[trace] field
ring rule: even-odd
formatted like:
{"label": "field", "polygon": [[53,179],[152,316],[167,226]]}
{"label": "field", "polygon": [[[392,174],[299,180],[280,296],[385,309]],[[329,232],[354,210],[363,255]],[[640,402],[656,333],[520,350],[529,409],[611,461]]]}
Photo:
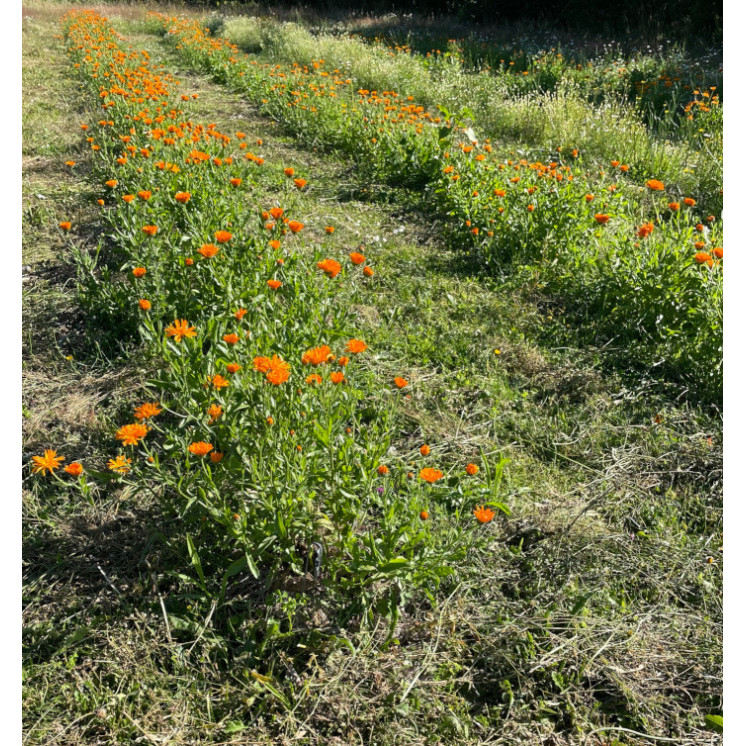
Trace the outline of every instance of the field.
{"label": "field", "polygon": [[222,12],[159,3],[80,6],[37,0],[23,6],[23,719],[26,744],[528,744],[588,746],[722,743],[722,445],[723,135],[722,50],[708,43],[654,42],[638,47],[625,40],[519,24],[477,29],[465,22],[398,16],[242,11]]}

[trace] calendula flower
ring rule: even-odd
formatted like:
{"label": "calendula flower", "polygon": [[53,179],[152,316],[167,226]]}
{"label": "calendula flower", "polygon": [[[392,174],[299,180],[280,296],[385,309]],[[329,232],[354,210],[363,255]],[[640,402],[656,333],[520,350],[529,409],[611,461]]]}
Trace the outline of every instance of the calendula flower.
{"label": "calendula flower", "polygon": [[150,403],[144,403],[140,405],[135,409],[134,416],[137,420],[149,419],[156,416],[162,412],[159,403],[155,402]]}
{"label": "calendula flower", "polygon": [[669,209],[673,211],[679,211],[680,207],[680,203],[676,202],[670,202],[668,205]]}
{"label": "calendula flower", "polygon": [[637,234],[639,238],[644,238],[648,236],[653,232],[654,228],[654,224],[651,222],[644,224],[638,229]]}
{"label": "calendula flower", "polygon": [[216,464],[220,462],[223,458],[224,454],[220,452],[213,451],[210,455],[210,459],[212,463]]}
{"label": "calendula flower", "polygon": [[177,343],[181,342],[184,337],[191,338],[196,336],[197,332],[195,327],[189,325],[188,320],[176,320],[166,327],[165,332],[167,336],[173,338]]}
{"label": "calendula flower", "polygon": [[128,194],[126,195],[122,195],[122,199],[125,203],[129,204],[133,201],[134,201],[135,197],[136,196]]}
{"label": "calendula flower", "polygon": [[610,215],[606,214],[598,213],[594,216],[596,221],[596,222],[600,224],[604,224],[607,223],[610,218]]}
{"label": "calendula flower", "polygon": [[220,243],[225,243],[231,240],[232,236],[230,232],[223,230],[218,230],[214,235],[215,239]]}
{"label": "calendula flower", "polygon": [[377,469],[378,474],[381,476],[387,475],[389,472],[388,466],[384,465],[379,465]]}
{"label": "calendula flower", "polygon": [[266,374],[267,380],[274,385],[279,385],[287,381],[290,375],[290,365],[274,354],[270,361],[269,369]]}
{"label": "calendula flower", "polygon": [[70,167],[73,167],[77,164],[73,161],[66,161],[65,164],[66,165]]}
{"label": "calendula flower", "polygon": [[276,221],[280,219],[284,213],[284,209],[278,206],[271,208],[269,212],[266,217],[264,217],[265,213],[263,213],[263,219],[267,220],[270,214]]}
{"label": "calendula flower", "polygon": [[706,252],[697,252],[694,257],[695,261],[699,264],[706,264],[711,267],[714,263],[712,258],[710,254]]}
{"label": "calendula flower", "polygon": [[71,228],[71,222],[65,221],[59,223],[59,228],[65,231],[69,231]]}
{"label": "calendula flower", "polygon": [[312,385],[314,384],[319,385],[322,383],[322,379],[320,375],[314,373],[309,375],[305,380],[307,384]]}
{"label": "calendula flower", "polygon": [[337,360],[337,364],[341,367],[345,367],[349,364],[350,360],[347,356],[342,356]]}
{"label": "calendula flower", "polygon": [[287,224],[292,233],[296,234],[304,228],[304,224],[294,220],[290,220]]}
{"label": "calendula flower", "polygon": [[429,455],[430,451],[430,449],[429,445],[425,444],[424,444],[419,448],[421,455],[425,456]]}
{"label": "calendula flower", "polygon": [[330,373],[330,378],[333,384],[338,384],[342,383],[345,379],[344,374],[340,372],[334,372]]}
{"label": "calendula flower", "polygon": [[268,245],[274,250],[278,250],[279,249],[281,244],[279,240],[271,240]]}
{"label": "calendula flower", "polygon": [[271,363],[270,359],[266,357],[255,357],[253,360],[254,370],[262,373],[266,373],[269,370]]}
{"label": "calendula flower", "polygon": [[363,352],[369,348],[364,341],[356,339],[350,339],[346,346],[347,351],[353,354],[359,354]]}
{"label": "calendula flower", "polygon": [[341,265],[334,260],[330,259],[326,259],[317,263],[317,267],[325,273],[329,278],[333,278],[337,276],[341,270]]}
{"label": "calendula flower", "polygon": [[239,187],[242,183],[242,179],[238,178],[231,178],[230,180],[230,184],[234,187]]}
{"label": "calendula flower", "polygon": [[228,373],[233,374],[237,372],[241,369],[241,366],[237,363],[227,363],[226,368]]}
{"label": "calendula flower", "polygon": [[198,249],[198,253],[202,255],[203,257],[208,259],[214,257],[221,250],[213,244],[207,244],[203,245]]}
{"label": "calendula flower", "polygon": [[119,455],[115,458],[109,460],[107,465],[110,470],[120,474],[127,474],[130,470],[130,464],[132,463],[132,459],[128,458],[123,455]]}
{"label": "calendula flower", "polygon": [[405,387],[408,385],[408,381],[401,377],[396,377],[394,380],[395,385],[400,389]]}
{"label": "calendula flower", "polygon": [[481,523],[486,523],[491,521],[495,517],[495,512],[483,506],[476,506],[478,507],[474,510],[474,514],[477,520]]}
{"label": "calendula flower", "polygon": [[334,233],[335,229],[335,227],[331,226],[326,226],[325,228],[325,232],[330,235]]}
{"label": "calendula flower", "polygon": [[419,477],[425,481],[431,484],[439,480],[443,477],[443,473],[441,471],[427,467],[420,470]]}
{"label": "calendula flower", "polygon": [[234,317],[240,321],[246,314],[248,309],[240,308],[238,310],[234,312]]}
{"label": "calendula flower", "polygon": [[32,472],[45,474],[48,471],[51,475],[56,469],[60,468],[61,462],[65,460],[65,456],[58,456],[56,451],[51,449],[46,449],[43,456],[33,456],[32,459],[34,463],[32,467]]}
{"label": "calendula flower", "polygon": [[620,161],[616,160],[612,160],[611,163],[612,167],[616,168],[617,167],[620,165]]}
{"label": "calendula flower", "polygon": [[240,340],[239,336],[235,333],[230,333],[223,336],[223,340],[229,345],[234,345]]}
{"label": "calendula flower", "polygon": [[477,474],[479,470],[479,468],[476,464],[472,463],[468,463],[466,467],[466,473],[471,476],[473,476]]}
{"label": "calendula flower", "polygon": [[138,191],[137,196],[146,201],[150,199],[152,195],[153,194],[149,191],[145,190],[140,190],[142,191]]}
{"label": "calendula flower", "polygon": [[359,265],[365,262],[366,260],[365,256],[357,252],[352,252],[348,255],[351,261],[354,265]]}
{"label": "calendula flower", "polygon": [[428,511],[424,510],[420,512],[419,516],[422,521],[424,521],[428,520],[429,516]]}
{"label": "calendula flower", "polygon": [[84,469],[82,464],[78,462],[73,462],[64,467],[64,471],[69,474],[73,476],[79,476],[83,473]]}
{"label": "calendula flower", "polygon": [[653,191],[663,191],[665,188],[664,184],[660,181],[655,179],[651,179],[646,182],[646,186]]}
{"label": "calendula flower", "polygon": [[213,424],[223,413],[222,407],[216,404],[212,404],[208,409],[207,413],[210,417],[210,424]]}
{"label": "calendula flower", "polygon": [[374,275],[374,271],[369,266],[365,266],[363,270],[363,273],[365,277],[371,277]]}
{"label": "calendula flower", "polygon": [[229,386],[229,381],[220,374],[216,374],[213,376],[207,378],[206,385],[212,385],[216,389],[220,389]]}
{"label": "calendula flower", "polygon": [[715,247],[712,252],[715,257],[719,259],[723,259],[723,248],[721,247]]}
{"label": "calendula flower", "polygon": [[691,207],[695,206],[696,202],[694,199],[690,198],[685,198],[683,201],[686,206]]}
{"label": "calendula flower", "polygon": [[331,349],[326,345],[325,345],[308,350],[302,355],[302,363],[316,366],[328,362],[329,358],[332,354]]}
{"label": "calendula flower", "polygon": [[122,441],[123,445],[138,445],[140,440],[144,439],[149,431],[149,429],[146,425],[138,423],[133,424],[129,424],[122,427],[116,432],[116,439]]}
{"label": "calendula flower", "polygon": [[150,301],[146,299],[140,299],[138,302],[139,308],[143,311],[148,311],[150,310],[152,306]]}
{"label": "calendula flower", "polygon": [[203,457],[213,450],[213,445],[207,442],[203,441],[197,441],[199,442],[194,442],[188,446],[189,452],[197,456]]}
{"label": "calendula flower", "polygon": [[595,198],[593,194],[586,194],[584,198],[586,202],[586,203],[590,203]]}
{"label": "calendula flower", "polygon": [[307,182],[305,179],[297,178],[293,180],[295,185],[297,189],[302,189],[306,186]]}
{"label": "calendula flower", "polygon": [[142,267],[136,267],[132,270],[132,275],[133,273],[134,277],[139,278],[143,277],[146,273],[147,272],[146,268]]}
{"label": "calendula flower", "polygon": [[105,185],[111,188],[112,188],[116,187],[118,183],[116,180],[112,179],[105,182]]}
{"label": "calendula flower", "polygon": [[188,192],[177,192],[174,197],[176,201],[182,204],[186,204],[191,198],[191,194]]}
{"label": "calendula flower", "polygon": [[267,281],[267,285],[272,289],[275,290],[281,287],[282,283],[277,280],[273,279]]}
{"label": "calendula flower", "polygon": [[294,169],[290,167],[284,169],[284,172],[287,177],[292,177],[294,174]]}
{"label": "calendula flower", "polygon": [[143,226],[142,230],[145,234],[152,237],[153,236],[157,233],[158,229],[158,227],[154,225]]}

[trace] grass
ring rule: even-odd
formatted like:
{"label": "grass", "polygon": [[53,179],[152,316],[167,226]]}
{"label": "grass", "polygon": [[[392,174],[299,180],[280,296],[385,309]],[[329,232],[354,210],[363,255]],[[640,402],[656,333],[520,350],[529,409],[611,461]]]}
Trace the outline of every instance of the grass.
{"label": "grass", "polygon": [[[104,489],[90,506],[31,483],[25,496],[24,719],[28,743],[126,743],[166,739],[171,743],[575,743],[587,736],[641,746],[657,735],[697,744],[711,743],[703,715],[720,712],[721,430],[717,417],[608,372],[593,349],[556,343],[564,326],[555,306],[491,279],[443,241],[441,229],[405,191],[386,190],[387,200],[364,199],[355,173],[341,157],[302,150],[239,96],[181,69],[188,90],[201,93],[192,115],[263,138],[267,164],[277,171],[288,164],[312,176],[311,190],[299,197],[299,211],[315,236],[328,224],[337,226],[331,245],[341,251],[362,244],[375,263],[377,284],[358,288],[347,300],[358,328],[376,355],[367,364],[372,375],[402,375],[416,384],[415,394],[395,407],[392,445],[399,459],[417,462],[419,444],[429,442],[439,463],[506,456],[505,494],[513,515],[496,524],[489,548],[460,562],[456,581],[431,601],[415,596],[405,605],[392,645],[384,648],[385,630],[352,621],[340,629],[316,594],[285,588],[283,597],[268,596],[249,586],[236,588],[231,605],[250,612],[257,631],[276,619],[285,635],[270,641],[258,668],[219,612],[212,615],[173,578],[189,570],[167,539],[180,530],[147,493]],[[56,334],[43,346],[37,328],[57,329],[74,307],[69,271],[58,268],[43,285],[34,275],[27,318],[44,305],[46,317],[29,326],[31,380],[26,383],[30,451],[60,443],[86,455],[109,451],[111,424],[127,408],[144,376],[134,358],[123,368],[96,360],[85,342],[83,319],[77,319],[80,346],[65,347]],[[24,53],[59,60],[58,75],[46,75],[44,97],[78,102],[56,47],[48,47],[52,24],[27,25]],[[54,207],[40,223],[37,256],[54,260],[63,253],[54,226],[83,200],[57,188],[47,187]],[[59,111],[60,126],[30,117],[28,140],[56,150],[57,163],[70,157],[61,122],[88,114],[70,106]],[[181,66],[174,56],[134,24],[128,37],[174,70]],[[278,193],[271,170],[261,180],[254,198],[262,205]],[[96,214],[83,212],[75,221],[95,223]],[[57,349],[76,351],[70,362]],[[56,132],[45,143],[38,130]]]}

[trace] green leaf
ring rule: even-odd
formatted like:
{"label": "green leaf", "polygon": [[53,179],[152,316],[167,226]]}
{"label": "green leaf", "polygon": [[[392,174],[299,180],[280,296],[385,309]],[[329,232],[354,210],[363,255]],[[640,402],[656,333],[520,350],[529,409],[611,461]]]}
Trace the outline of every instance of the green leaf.
{"label": "green leaf", "polygon": [[705,715],[705,725],[708,729],[719,733],[723,733],[723,717],[719,715]]}
{"label": "green leaf", "polygon": [[186,541],[190,559],[198,575],[204,588],[205,578],[200,559],[193,542],[191,535],[187,533]]}

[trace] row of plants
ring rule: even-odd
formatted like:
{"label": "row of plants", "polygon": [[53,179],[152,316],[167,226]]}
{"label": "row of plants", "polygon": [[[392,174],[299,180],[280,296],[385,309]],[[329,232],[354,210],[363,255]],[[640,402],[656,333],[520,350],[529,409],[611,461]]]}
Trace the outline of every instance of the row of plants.
{"label": "row of plants", "polygon": [[[323,239],[308,240],[295,202],[313,177],[286,165],[269,174],[263,157],[250,151],[247,135],[192,121],[187,113],[192,95],[181,91],[170,73],[150,61],[147,53],[130,48],[105,17],[94,11],[70,11],[63,20],[67,53],[91,105],[100,101],[100,119],[80,125],[92,152],[92,178],[99,188],[106,239],[93,256],[71,246],[78,266],[81,296],[93,327],[138,340],[135,354],[151,372],[145,399],[133,402],[130,420],[113,424],[111,438],[118,445],[107,464],[90,464],[50,450],[33,458],[32,471],[92,500],[104,488],[151,494],[178,523],[177,538],[193,566],[198,603],[223,602],[232,585],[252,579],[267,592],[296,577],[323,593],[336,617],[387,615],[393,628],[402,603],[415,591],[431,596],[469,550],[484,542],[496,510],[508,510],[499,498],[502,462],[445,466],[428,459],[429,445],[422,444],[415,471],[390,451],[390,416],[397,396],[410,396],[411,384],[401,377],[383,381],[364,360],[375,352],[356,337],[348,309],[356,287],[377,280],[367,257],[357,251],[335,257]],[[276,203],[260,203],[258,187],[278,178]],[[246,618],[231,617],[237,629]],[[77,228],[64,221],[62,232]]]}
{"label": "row of plants", "polygon": [[[366,179],[425,189],[431,210],[446,217],[455,246],[472,249],[493,273],[507,274],[566,303],[578,322],[591,326],[596,341],[616,340],[629,348],[630,366],[663,367],[667,375],[687,383],[695,396],[717,402],[722,394],[722,223],[719,216],[702,211],[702,202],[616,159],[600,166],[578,148],[559,145],[541,160],[508,156],[443,106],[433,112],[405,92],[361,89],[349,71],[328,66],[324,59],[286,64],[264,63],[244,55],[228,40],[213,37],[197,21],[154,14],[166,38],[188,65],[208,72],[258,104],[263,113],[283,123],[303,143],[311,147],[331,147],[349,153]],[[719,192],[705,207],[723,199]]]}

